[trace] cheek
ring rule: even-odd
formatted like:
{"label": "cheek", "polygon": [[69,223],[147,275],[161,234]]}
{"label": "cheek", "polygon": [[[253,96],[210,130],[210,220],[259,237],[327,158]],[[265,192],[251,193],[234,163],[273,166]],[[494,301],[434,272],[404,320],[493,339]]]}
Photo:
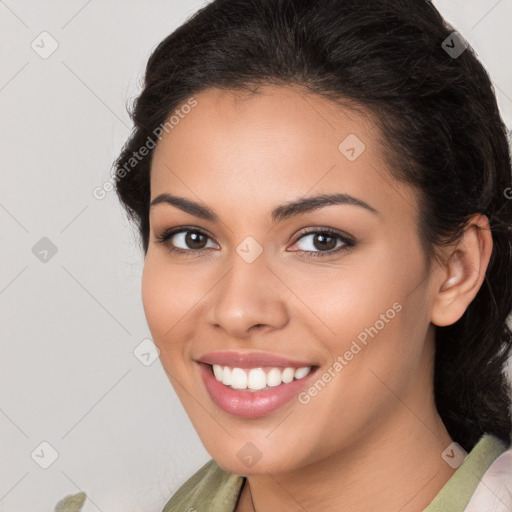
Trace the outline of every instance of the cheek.
{"label": "cheek", "polygon": [[351,339],[378,320],[380,314],[384,314],[403,295],[388,265],[387,272],[367,270],[374,268],[382,269],[382,262],[362,264],[354,259],[341,267],[326,269],[312,267],[306,270],[289,269],[282,273],[284,281],[293,289],[294,295],[290,300],[296,309],[291,311],[299,321],[308,319],[318,325],[318,336],[329,342],[335,348],[338,343],[343,350],[345,340]]}
{"label": "cheek", "polygon": [[171,271],[164,261],[148,252],[144,265],[141,285],[142,301],[147,322],[155,343],[161,351],[167,351],[176,344],[171,341],[179,339],[179,333],[185,324],[182,320],[190,308],[189,304],[194,298],[187,299],[191,293],[190,289],[186,285],[186,280],[183,273]]}
{"label": "cheek", "polygon": [[[428,323],[423,299],[424,291],[422,286],[417,286],[422,277],[421,261],[411,258],[398,259],[395,252],[382,250],[377,254],[368,256],[364,265],[357,264],[349,268],[340,269],[339,278],[318,275],[316,280],[310,280],[310,292],[307,296],[314,299],[314,311],[331,332],[320,338],[334,359],[339,356],[344,357],[348,362],[343,374],[352,378],[360,378],[360,372],[369,368],[380,368],[388,376],[402,365],[419,358],[424,337],[423,329]],[[304,282],[300,293],[305,294],[308,285]]]}

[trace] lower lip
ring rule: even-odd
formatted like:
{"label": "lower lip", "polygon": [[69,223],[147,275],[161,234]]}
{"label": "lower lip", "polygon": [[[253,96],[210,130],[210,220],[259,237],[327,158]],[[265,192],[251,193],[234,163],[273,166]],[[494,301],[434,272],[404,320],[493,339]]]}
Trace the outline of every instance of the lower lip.
{"label": "lower lip", "polygon": [[283,383],[268,390],[255,392],[247,391],[235,390],[223,384],[216,379],[212,372],[211,366],[203,363],[198,363],[200,367],[200,371],[207,390],[213,402],[224,411],[233,415],[244,418],[255,418],[265,416],[277,410],[298,395],[298,394],[307,384],[319,368],[312,369],[308,375],[301,379],[293,381],[287,384]]}

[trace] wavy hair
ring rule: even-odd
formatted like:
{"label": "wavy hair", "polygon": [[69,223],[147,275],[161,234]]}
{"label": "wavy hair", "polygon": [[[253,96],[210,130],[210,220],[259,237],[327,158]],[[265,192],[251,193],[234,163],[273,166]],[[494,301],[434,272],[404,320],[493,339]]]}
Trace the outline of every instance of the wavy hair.
{"label": "wavy hair", "polygon": [[[460,238],[471,216],[477,212],[488,216],[493,240],[493,250],[483,284],[461,318],[450,326],[436,327],[434,390],[436,407],[451,437],[469,452],[483,433],[490,433],[511,444],[511,388],[504,370],[511,351],[512,334],[506,320],[512,309],[512,189],[511,162],[506,130],[499,112],[490,78],[470,47],[462,48],[463,41],[428,0],[215,0],[199,10],[155,47],[147,63],[143,87],[129,112],[135,126],[115,163],[116,191],[131,220],[135,222],[146,254],[149,238],[150,170],[153,150],[134,164],[132,155],[145,145],[180,105],[196,93],[209,88],[257,91],[258,84],[298,85],[315,94],[373,115],[384,139],[386,156],[393,177],[416,188],[420,194],[419,234],[430,263],[437,254],[437,249]],[[463,50],[459,56],[449,52],[449,48]]]}

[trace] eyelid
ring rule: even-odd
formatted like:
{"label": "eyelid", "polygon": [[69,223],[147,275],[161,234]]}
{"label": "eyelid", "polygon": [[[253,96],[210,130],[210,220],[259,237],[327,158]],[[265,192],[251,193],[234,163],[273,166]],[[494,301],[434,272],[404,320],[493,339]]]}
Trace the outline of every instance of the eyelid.
{"label": "eyelid", "polygon": [[323,235],[341,241],[343,245],[325,251],[297,250],[291,252],[303,253],[308,258],[312,259],[315,258],[327,258],[336,256],[355,247],[357,243],[354,237],[334,228],[326,227],[309,227],[300,231],[292,246],[296,244],[305,237],[311,235]]}
{"label": "eyelid", "polygon": [[[214,238],[205,230],[201,228],[194,226],[177,226],[173,228],[165,229],[158,234],[155,234],[155,241],[160,244],[167,245],[170,239],[174,236],[180,233],[187,232],[195,232],[200,234],[206,237],[210,240],[214,241]],[[198,253],[207,249],[189,249],[173,248],[172,251],[186,253]],[[215,243],[218,245],[216,241]]]}
{"label": "eyelid", "polygon": [[[306,253],[308,257],[326,257],[336,255],[343,251],[353,248],[357,243],[354,237],[342,231],[333,228],[317,226],[304,228],[297,234],[292,245],[294,245],[307,235],[320,234],[335,238],[342,241],[343,245],[334,249],[323,251],[293,250],[292,252]],[[200,256],[212,248],[190,249],[186,249],[170,246],[169,241],[174,235],[185,232],[195,232],[201,234],[218,245],[205,229],[194,226],[178,226],[173,228],[165,229],[159,234],[155,234],[156,242],[167,247],[168,251],[173,253]]]}
{"label": "eyelid", "polygon": [[302,238],[306,235],[319,233],[322,234],[334,235],[338,236],[348,242],[355,244],[356,241],[354,237],[340,230],[334,228],[317,226],[310,227],[304,228],[300,230],[296,237],[295,242]]}

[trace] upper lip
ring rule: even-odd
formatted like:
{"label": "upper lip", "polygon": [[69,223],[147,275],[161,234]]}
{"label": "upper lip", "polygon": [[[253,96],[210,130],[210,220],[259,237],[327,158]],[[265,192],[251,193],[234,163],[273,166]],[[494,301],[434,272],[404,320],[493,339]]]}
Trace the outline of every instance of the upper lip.
{"label": "upper lip", "polygon": [[300,361],[294,360],[274,354],[268,353],[248,353],[228,351],[220,351],[204,354],[195,361],[207,364],[217,364],[221,366],[244,368],[254,368],[267,366],[272,367],[288,367],[297,368],[315,366],[310,362]]}

